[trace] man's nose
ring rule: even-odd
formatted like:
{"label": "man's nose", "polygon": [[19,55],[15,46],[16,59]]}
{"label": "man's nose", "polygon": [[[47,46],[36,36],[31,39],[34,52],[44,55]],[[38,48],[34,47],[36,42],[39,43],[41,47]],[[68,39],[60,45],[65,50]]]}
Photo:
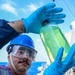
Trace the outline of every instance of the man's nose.
{"label": "man's nose", "polygon": [[22,56],[22,58],[29,59],[29,55],[30,54],[26,53]]}

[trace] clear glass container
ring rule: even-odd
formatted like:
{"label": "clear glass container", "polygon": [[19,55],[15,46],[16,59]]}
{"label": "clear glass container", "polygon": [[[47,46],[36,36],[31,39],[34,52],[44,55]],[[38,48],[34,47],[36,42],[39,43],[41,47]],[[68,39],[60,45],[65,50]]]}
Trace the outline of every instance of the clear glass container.
{"label": "clear glass container", "polygon": [[64,47],[64,51],[63,55],[62,60],[66,57],[67,54],[69,49],[70,49],[70,46],[64,35],[59,27],[54,25],[55,26],[51,25],[53,26],[49,25],[44,27],[43,27],[40,32],[40,36],[45,48],[50,61],[50,63],[54,61],[55,58],[59,48],[62,47]]}

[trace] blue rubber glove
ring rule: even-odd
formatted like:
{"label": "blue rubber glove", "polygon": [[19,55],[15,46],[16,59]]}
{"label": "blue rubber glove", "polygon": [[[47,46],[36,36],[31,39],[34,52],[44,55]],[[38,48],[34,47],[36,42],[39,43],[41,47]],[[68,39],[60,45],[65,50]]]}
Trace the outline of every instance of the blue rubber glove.
{"label": "blue rubber glove", "polygon": [[64,20],[62,20],[65,16],[65,14],[60,14],[58,13],[62,12],[63,9],[61,8],[55,8],[56,5],[54,3],[50,3],[46,5],[39,8],[32,13],[29,17],[25,18],[22,19],[23,23],[24,23],[24,27],[25,27],[27,34],[28,32],[35,33],[39,33],[42,26],[42,22],[43,24],[46,20],[47,21],[51,24],[51,23],[55,23],[59,24],[64,22]]}
{"label": "blue rubber glove", "polygon": [[74,66],[75,66],[75,57],[74,59],[75,53],[75,45],[74,43],[72,47],[71,47],[69,52],[65,59],[62,61],[63,50],[64,50],[62,47],[60,48],[57,54],[55,61],[44,71],[43,75],[62,75],[68,70]]}

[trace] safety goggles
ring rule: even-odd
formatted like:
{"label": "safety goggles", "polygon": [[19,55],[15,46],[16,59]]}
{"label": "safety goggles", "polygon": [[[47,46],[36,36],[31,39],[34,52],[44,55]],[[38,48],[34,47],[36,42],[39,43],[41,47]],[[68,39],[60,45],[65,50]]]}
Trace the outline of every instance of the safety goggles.
{"label": "safety goggles", "polygon": [[14,56],[15,56],[19,58],[23,58],[27,57],[31,60],[33,61],[33,59],[34,61],[37,53],[37,51],[36,50],[32,50],[32,49],[27,47],[18,45],[14,45],[12,49],[11,55],[12,54]]}

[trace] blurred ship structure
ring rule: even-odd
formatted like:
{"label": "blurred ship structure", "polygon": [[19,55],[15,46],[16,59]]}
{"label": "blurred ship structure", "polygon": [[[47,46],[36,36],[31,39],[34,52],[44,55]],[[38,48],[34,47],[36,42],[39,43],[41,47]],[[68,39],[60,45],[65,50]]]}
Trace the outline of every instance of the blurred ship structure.
{"label": "blurred ship structure", "polygon": [[38,68],[39,73],[36,74],[38,75],[43,75],[44,70],[50,65],[50,62],[48,57],[47,60],[45,64],[43,64],[40,66]]}
{"label": "blurred ship structure", "polygon": [[[74,45],[75,41],[75,21],[72,21],[70,25],[70,29],[72,29],[66,33],[65,36],[67,40],[71,47],[73,43]],[[75,75],[75,67],[72,68],[65,73],[64,75]]]}

